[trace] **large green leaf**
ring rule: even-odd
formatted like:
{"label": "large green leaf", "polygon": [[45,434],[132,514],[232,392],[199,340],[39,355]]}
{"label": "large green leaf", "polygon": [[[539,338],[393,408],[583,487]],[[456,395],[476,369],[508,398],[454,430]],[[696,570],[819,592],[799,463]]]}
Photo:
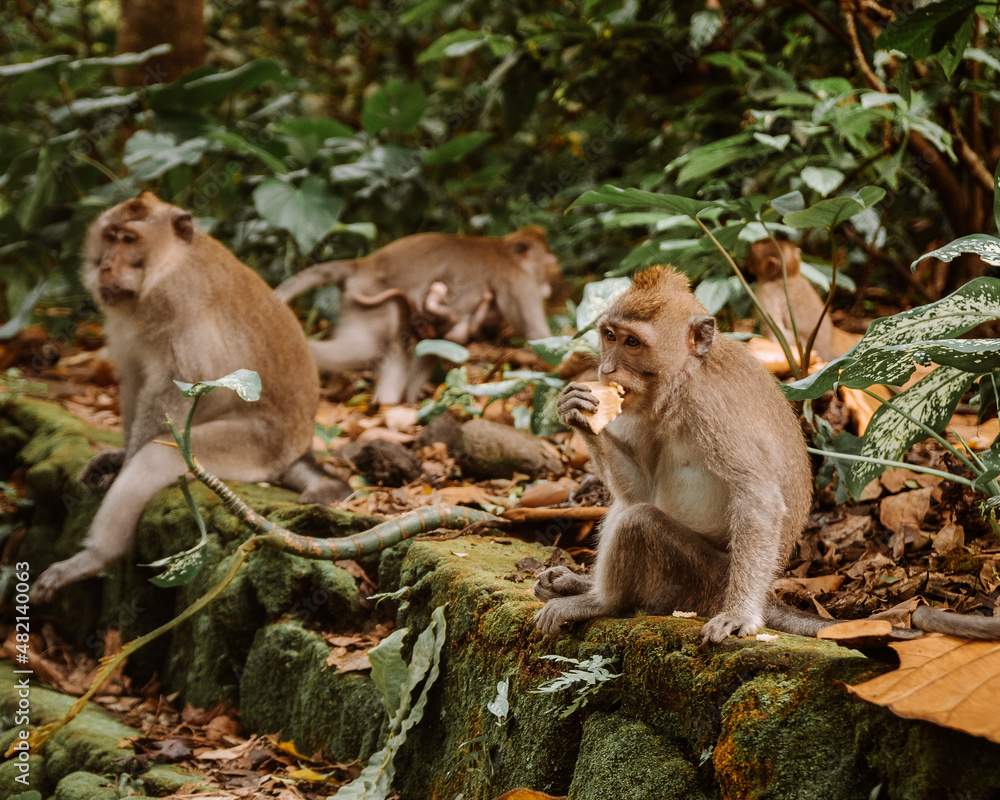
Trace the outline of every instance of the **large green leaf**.
{"label": "large green leaf", "polygon": [[447,142],[427,152],[424,159],[425,163],[435,166],[458,161],[492,138],[492,134],[488,132],[473,132],[456,136]]}
{"label": "large green leaf", "polygon": [[447,33],[439,38],[418,56],[417,63],[422,64],[432,61],[447,58],[461,57],[468,54],[485,45],[489,46],[492,53],[497,56],[503,56],[513,51],[516,45],[515,41],[512,37],[481,31],[459,29]]}
{"label": "large green leaf", "polygon": [[[939,433],[948,424],[960,399],[974,378],[974,374],[950,367],[939,367],[891,400],[892,404]],[[926,432],[884,403],[874,414],[863,438],[861,455],[877,459],[898,460],[913,444],[926,438]],[[859,497],[862,490],[887,468],[879,464],[858,461],[852,467],[847,480],[847,487],[852,496]]]}
{"label": "large green leaf", "polygon": [[896,20],[885,28],[874,43],[878,49],[898,50],[919,61],[942,49],[959,31],[973,12],[978,0],[935,0]]}
{"label": "large green leaf", "polygon": [[318,176],[309,175],[299,187],[279,179],[270,179],[261,183],[253,192],[254,204],[260,216],[273,226],[286,230],[293,236],[301,253],[308,254],[330,231],[336,222],[345,204],[344,199],[332,193],[327,183]]}
{"label": "large green leaf", "polygon": [[124,162],[130,169],[131,176],[137,181],[153,180],[180,165],[196,165],[212,147],[211,141],[207,138],[199,136],[188,139],[178,144],[172,135],[165,133],[155,133],[145,130],[139,130],[126,142]]}
{"label": "large green leaf", "polygon": [[926,259],[935,258],[942,261],[949,262],[964,253],[970,253],[978,255],[986,263],[996,266],[1000,266],[1000,239],[984,234],[972,234],[955,240],[942,247],[928,253],[915,260],[911,265],[912,270],[916,269],[917,264]]}
{"label": "large green leaf", "polygon": [[804,183],[823,197],[827,196],[841,185],[845,179],[845,175],[837,169],[812,167],[803,168],[801,176]]}
{"label": "large green leaf", "polygon": [[885,195],[885,191],[878,187],[869,186],[863,188],[853,195],[825,199],[801,211],[797,211],[786,214],[783,218],[784,223],[794,228],[804,228],[821,227],[830,229],[879,202]]}
{"label": "large green leaf", "polygon": [[286,76],[280,64],[275,61],[263,59],[248,62],[230,71],[211,73],[206,69],[187,74],[175,83],[150,89],[149,104],[155,110],[176,110],[187,111],[209,107],[222,101],[235,92],[254,88],[271,81],[283,81]]}
{"label": "large green leaf", "polygon": [[245,401],[254,402],[260,399],[262,388],[261,379],[256,372],[245,369],[239,369],[219,379],[189,383],[178,381],[174,381],[185,397],[193,397],[207,394],[219,387],[230,389],[234,391]]}
{"label": "large green leaf", "polygon": [[[919,342],[926,348],[928,342],[956,337],[982,323],[1000,318],[1000,280],[984,277],[969,282],[942,300],[888,317],[876,319],[871,325],[863,338],[847,353],[806,378],[781,386],[787,398],[796,401],[816,398],[835,386],[842,370],[846,370],[871,351],[898,348],[904,349]],[[891,377],[898,374],[898,367],[885,366]],[[860,386],[861,374],[852,379],[852,386]]]}
{"label": "large green leaf", "polygon": [[437,356],[457,364],[463,363],[469,359],[470,354],[467,348],[452,341],[440,339],[424,339],[417,343],[414,353],[418,356]]}
{"label": "large green leaf", "polygon": [[[431,689],[435,684],[440,672],[440,656],[446,633],[445,609],[441,606],[433,610],[430,624],[420,635],[414,645],[410,665],[400,670],[399,642],[395,641],[386,649],[387,663],[392,665],[392,673],[384,672],[379,680],[375,680],[375,661],[380,660],[378,653],[373,661],[373,679],[382,691],[389,707],[388,692],[394,693],[396,710],[390,716],[389,732],[390,737],[383,748],[372,755],[359,777],[337,790],[338,800],[384,800],[388,797],[395,774],[395,755],[406,740],[409,730],[422,719]],[[413,696],[419,686],[419,696],[414,700]],[[379,646],[385,645],[386,639]]]}
{"label": "large green leaf", "polygon": [[578,330],[583,331],[591,327],[607,310],[616,298],[631,287],[631,278],[609,278],[604,280],[587,284],[584,288],[583,298],[577,309],[576,321]]}
{"label": "large green leaf", "polygon": [[421,85],[417,82],[406,84],[397,80],[392,80],[366,98],[361,114],[361,121],[366,133],[373,137],[387,129],[412,134],[427,107],[427,98]]}
{"label": "large green leaf", "polygon": [[623,207],[646,207],[663,208],[673,213],[696,217],[707,208],[726,208],[725,204],[717,202],[701,201],[682,196],[662,194],[631,188],[622,188],[606,185],[597,190],[588,191],[575,200],[569,207],[600,204]]}
{"label": "large green leaf", "polygon": [[933,363],[980,375],[1000,368],[1000,340],[945,339],[932,341],[920,341],[903,345],[872,348],[866,351],[859,360],[842,371],[838,383],[849,388],[865,388],[874,384],[901,385],[910,377],[917,363],[926,365]]}
{"label": "large green leaf", "polygon": [[408,632],[408,627],[396,630],[367,652],[372,668],[370,677],[382,696],[384,705],[390,719],[396,715],[400,705],[400,693],[405,687],[408,674],[408,669],[401,655],[405,636]]}

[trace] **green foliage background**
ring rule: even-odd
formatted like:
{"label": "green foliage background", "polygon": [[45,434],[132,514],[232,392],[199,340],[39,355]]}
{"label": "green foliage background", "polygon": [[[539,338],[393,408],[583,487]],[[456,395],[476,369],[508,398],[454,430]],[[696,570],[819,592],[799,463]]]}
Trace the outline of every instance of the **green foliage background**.
{"label": "green foliage background", "polygon": [[[914,56],[893,61],[859,25],[859,44],[888,93],[875,92],[862,80],[838,2],[752,2],[657,2],[590,0],[583,2],[381,0],[353,3],[292,0],[207,2],[208,65],[172,85],[118,88],[113,68],[144,69],[144,57],[113,56],[117,3],[52,0],[28,20],[12,5],[0,10],[0,315],[38,306],[32,291],[48,278],[41,303],[86,309],[76,278],[79,244],[87,223],[104,207],[147,188],[196,213],[208,229],[274,284],[311,260],[354,256],[404,235],[426,230],[502,234],[521,224],[542,224],[569,277],[627,272],[645,264],[672,261],[706,284],[701,295],[718,308],[740,301],[729,270],[689,216],[660,210],[581,206],[564,213],[575,199],[606,184],[718,201],[739,201],[743,218],[750,220],[765,200],[800,191],[808,204],[876,184],[890,192],[888,200],[852,220],[847,272],[857,282],[914,291],[903,269],[931,243],[993,228],[990,214],[971,232],[969,219],[907,145],[914,131],[924,137],[973,201],[976,183],[955,157],[959,132],[991,172],[996,159],[1000,58],[995,36],[973,32],[973,19],[991,20],[996,5],[941,1],[886,28],[887,43]],[[738,253],[762,231],[741,226],[724,244]],[[829,269],[821,236],[810,264],[818,281]],[[910,10],[884,3],[891,14]],[[62,317],[43,318],[57,329]]]}

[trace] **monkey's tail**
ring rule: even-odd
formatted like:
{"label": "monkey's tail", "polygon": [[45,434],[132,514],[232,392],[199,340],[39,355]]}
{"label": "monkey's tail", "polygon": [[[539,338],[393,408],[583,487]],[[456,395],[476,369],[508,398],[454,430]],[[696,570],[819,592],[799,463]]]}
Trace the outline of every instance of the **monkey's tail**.
{"label": "monkey's tail", "polygon": [[356,259],[350,259],[320,263],[307,268],[281,283],[275,290],[277,297],[285,302],[313,287],[329,283],[340,285],[355,272],[357,263]]}
{"label": "monkey's tail", "polygon": [[827,619],[815,614],[799,610],[785,604],[773,597],[765,611],[765,624],[772,629],[791,634],[814,637],[824,628],[837,624],[840,620]]}
{"label": "monkey's tail", "polygon": [[1000,619],[951,613],[922,605],[911,613],[911,622],[914,627],[926,632],[937,632],[963,638],[979,640],[1000,640]]}

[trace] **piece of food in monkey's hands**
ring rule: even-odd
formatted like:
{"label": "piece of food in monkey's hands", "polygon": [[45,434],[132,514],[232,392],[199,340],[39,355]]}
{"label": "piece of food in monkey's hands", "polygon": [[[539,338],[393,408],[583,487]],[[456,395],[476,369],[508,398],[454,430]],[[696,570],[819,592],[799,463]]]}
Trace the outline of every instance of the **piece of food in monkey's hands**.
{"label": "piece of food in monkey's hands", "polygon": [[597,398],[599,405],[598,410],[593,413],[580,411],[588,420],[591,429],[594,434],[598,434],[616,417],[621,413],[625,388],[615,383],[589,382],[580,382]]}

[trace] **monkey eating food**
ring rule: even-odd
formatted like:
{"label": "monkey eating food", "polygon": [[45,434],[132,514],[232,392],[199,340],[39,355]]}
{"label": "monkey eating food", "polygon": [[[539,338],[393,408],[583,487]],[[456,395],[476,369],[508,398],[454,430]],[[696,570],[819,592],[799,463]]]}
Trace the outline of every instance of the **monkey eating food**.
{"label": "monkey eating food", "polygon": [[624,391],[621,413],[598,435],[592,433],[586,415],[596,411],[599,403],[586,385],[571,382],[558,399],[560,420],[585,436],[595,470],[615,498],[600,530],[595,566],[589,576],[578,576],[565,567],[553,567],[540,574],[533,594],[546,602],[535,618],[542,633],[556,633],[565,623],[644,610],[657,615],[692,609],[710,618],[701,631],[705,641],[719,642],[731,634],[754,636],[765,624],[787,632],[816,634],[818,619],[781,604],[770,589],[772,581],[805,524],[811,504],[811,472],[802,431],[791,408],[766,370],[738,343],[717,333],[716,322],[693,296],[685,276],[661,266],[636,274],[632,287],[616,299],[597,324],[602,346],[598,379],[619,384]]}
{"label": "monkey eating food", "polygon": [[[433,362],[412,355],[408,346],[408,317],[413,311],[436,313],[455,322],[433,325],[434,335],[463,343],[504,321],[528,340],[550,336],[543,303],[550,293],[549,273],[558,269],[558,261],[547,247],[544,232],[538,226],[526,226],[503,237],[473,237],[430,232],[404,237],[363,258],[321,263],[306,269],[276,287],[275,294],[284,302],[313,287],[334,282],[343,290],[340,316],[333,339],[309,342],[314,358],[321,372],[339,372],[376,366],[375,400],[384,404],[416,402]],[[387,301],[402,294],[407,303]]]}
{"label": "monkey eating food", "polygon": [[83,250],[83,283],[104,312],[107,343],[121,384],[123,448],[94,455],[78,478],[84,485],[107,490],[81,552],[48,568],[35,583],[31,597],[40,603],[50,600],[59,588],[93,575],[130,551],[141,512],[154,496],[187,471],[180,453],[153,440],[172,440],[164,420],[166,413],[180,423],[189,405],[173,381],[213,380],[241,368],[257,371],[263,385],[259,402],[245,403],[235,392],[220,389],[201,399],[191,431],[193,451],[205,468],[224,480],[278,482],[302,492],[302,502],[328,502],[346,496],[350,490],[342,481],[327,478],[309,454],[319,393],[318,376],[300,326],[291,310],[277,299],[264,281],[216,240],[197,229],[190,214],[147,193],[103,212],[88,230]]}
{"label": "monkey eating food", "polygon": [[[556,634],[567,623],[643,611],[660,615],[690,609],[710,618],[702,628],[703,642],[721,642],[731,634],[750,637],[766,626],[788,633],[813,636],[836,621],[797,610],[781,602],[772,591],[772,582],[804,528],[812,501],[812,477],[803,432],[791,407],[766,369],[738,342],[718,333],[715,320],[693,296],[686,277],[668,268],[655,267],[635,275],[632,287],[615,300],[597,324],[601,342],[598,376],[602,383],[617,383],[623,391],[621,412],[596,435],[588,418],[599,410],[598,400],[588,383],[572,382],[562,391],[557,406],[560,419],[586,439],[594,469],[614,498],[600,530],[595,563],[589,575],[578,575],[562,565],[541,572],[532,593],[546,603],[534,618],[541,633]],[[912,613],[914,627],[970,638],[1000,639],[1000,620],[962,616],[924,607]]]}

